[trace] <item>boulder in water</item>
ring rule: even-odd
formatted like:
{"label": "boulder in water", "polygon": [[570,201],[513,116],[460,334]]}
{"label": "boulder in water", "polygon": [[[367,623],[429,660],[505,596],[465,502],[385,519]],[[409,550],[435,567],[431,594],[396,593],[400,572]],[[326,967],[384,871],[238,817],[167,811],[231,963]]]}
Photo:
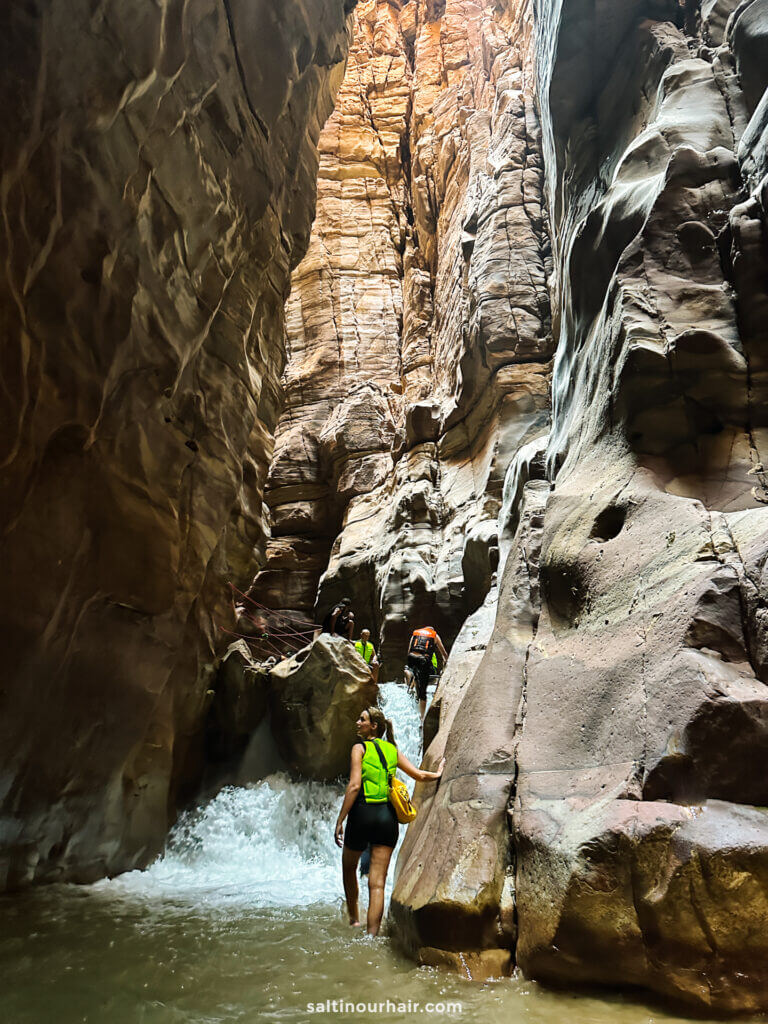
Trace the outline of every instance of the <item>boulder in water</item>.
{"label": "boulder in water", "polygon": [[377,702],[378,689],[368,668],[348,641],[340,637],[323,634],[308,647],[273,668],[270,674],[272,727],[278,749],[290,768],[304,776],[322,780],[333,779],[348,772],[350,748],[356,739],[355,723],[361,711]]}

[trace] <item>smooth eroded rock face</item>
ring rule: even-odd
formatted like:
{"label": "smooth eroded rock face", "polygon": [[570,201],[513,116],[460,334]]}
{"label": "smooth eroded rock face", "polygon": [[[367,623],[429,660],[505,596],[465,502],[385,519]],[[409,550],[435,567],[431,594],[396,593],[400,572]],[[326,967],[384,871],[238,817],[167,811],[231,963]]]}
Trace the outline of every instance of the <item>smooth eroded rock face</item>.
{"label": "smooth eroded rock face", "polygon": [[516,935],[514,900],[514,861],[510,844],[508,810],[511,783],[515,773],[517,727],[524,712],[522,702],[528,646],[537,628],[539,609],[535,578],[540,551],[543,513],[550,486],[545,481],[533,481],[526,485],[524,510],[498,593],[466,623],[456,642],[434,701],[439,705],[439,730],[425,758],[431,765],[446,756],[445,772],[433,798],[429,784],[423,788],[428,795],[414,824],[409,826],[399,858],[391,911],[401,944],[424,963],[431,962],[433,946],[454,952],[514,950]]}
{"label": "smooth eroded rock face", "polygon": [[[517,524],[501,584],[494,632],[469,683],[457,672],[428,759],[447,753],[446,778],[404,846],[392,903],[408,948],[449,951],[512,948],[522,972],[545,980],[638,985],[716,1012],[753,1011],[768,1006],[763,917],[768,848],[764,763],[768,749],[764,563],[768,540],[765,480],[765,175],[762,137],[767,65],[759,60],[766,22],[762,3],[707,2],[701,21],[675,3],[609,4],[537,2],[536,70],[554,259],[553,322],[558,336],[545,474],[551,485],[530,478],[539,463],[521,452],[508,474],[509,521]],[[461,822],[471,806],[465,846],[441,847],[440,834]],[[512,844],[492,843],[505,807],[511,818]],[[454,783],[470,772],[478,798],[465,804]],[[479,845],[471,864],[461,861],[471,835]],[[467,925],[451,930],[440,917]]]}
{"label": "smooth eroded rock face", "polygon": [[363,710],[378,703],[378,688],[372,679],[370,670],[347,640],[323,633],[311,646],[275,666],[270,672],[270,693],[271,725],[276,744],[288,767],[302,776],[322,780],[334,779],[349,772],[350,750],[356,739],[356,721]]}
{"label": "smooth eroded rock face", "polygon": [[269,712],[270,666],[258,663],[254,659],[247,643],[239,639],[228,648],[220,664],[212,689],[208,695],[210,703],[206,723],[207,745],[206,755],[209,762],[229,767],[237,765],[241,761],[252,735],[266,720]]}
{"label": "smooth eroded rock face", "polygon": [[162,843],[176,794],[197,777],[206,686],[221,626],[231,626],[232,611],[225,580],[250,580],[265,540],[261,499],[279,403],[284,303],[291,271],[305,251],[313,212],[317,162],[316,141],[344,71],[349,0],[185,0],[173,3],[35,1],[7,6],[0,16],[2,127],[2,364],[0,491],[3,530],[0,635],[4,657],[0,735],[2,826],[0,886],[60,878],[88,879],[146,862]]}
{"label": "smooth eroded rock face", "polygon": [[[401,849],[391,911],[397,939],[420,961],[490,977],[517,967],[541,980],[642,986],[711,1012],[767,1009],[765,897],[768,868],[768,654],[765,569],[768,534],[767,4],[762,0],[615,0],[359,0],[353,20],[354,41],[336,112],[319,133],[342,75],[349,2],[307,0],[91,6],[82,1],[17,5],[2,16],[3,208],[3,575],[0,604],[7,675],[2,694],[4,880],[93,877],[144,861],[157,846],[177,790],[195,774],[216,626],[233,623],[222,582],[229,577],[263,605],[311,620],[345,593],[380,642],[384,677],[400,669],[411,628],[432,623],[454,647],[425,727],[428,766],[447,759],[441,786],[416,789],[420,812]],[[326,779],[346,771],[356,715],[377,696],[368,671],[344,640],[325,637],[269,674],[269,712],[281,754],[295,771]],[[241,738],[265,714],[252,669],[232,655],[220,721]],[[303,263],[312,209],[319,136],[318,219]],[[287,346],[284,410],[278,421],[283,327]]]}

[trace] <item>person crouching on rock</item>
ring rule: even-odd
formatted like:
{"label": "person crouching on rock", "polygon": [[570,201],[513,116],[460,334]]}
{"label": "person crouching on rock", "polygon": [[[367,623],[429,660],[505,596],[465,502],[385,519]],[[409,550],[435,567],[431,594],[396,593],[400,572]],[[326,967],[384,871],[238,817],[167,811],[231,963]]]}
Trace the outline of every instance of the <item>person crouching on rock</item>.
{"label": "person crouching on rock", "polygon": [[409,646],[405,669],[405,681],[410,691],[415,683],[419,706],[420,716],[423,722],[426,712],[427,689],[433,668],[433,656],[436,650],[440,655],[444,666],[447,659],[447,654],[440,637],[432,627],[423,627],[413,632]]}
{"label": "person crouching on rock", "polygon": [[388,797],[389,777],[399,768],[416,781],[431,781],[441,778],[445,762],[443,757],[436,773],[415,768],[395,746],[392,724],[378,707],[370,707],[361,713],[356,723],[358,739],[351,751],[350,777],[334,831],[335,843],[343,849],[342,859],[343,881],[350,925],[359,927],[357,867],[359,859],[370,843],[371,847],[368,881],[369,899],[367,918],[367,933],[378,936],[383,914],[385,885],[390,859],[398,838],[399,823]]}
{"label": "person crouching on rock", "polygon": [[345,597],[332,608],[324,618],[321,628],[321,633],[329,633],[333,635],[339,635],[351,641],[354,627],[354,614],[351,610],[351,598]]}
{"label": "person crouching on rock", "polygon": [[354,645],[357,651],[369,667],[371,672],[372,679],[374,683],[378,683],[379,663],[374,647],[370,641],[370,630],[364,629],[360,633],[360,638]]}

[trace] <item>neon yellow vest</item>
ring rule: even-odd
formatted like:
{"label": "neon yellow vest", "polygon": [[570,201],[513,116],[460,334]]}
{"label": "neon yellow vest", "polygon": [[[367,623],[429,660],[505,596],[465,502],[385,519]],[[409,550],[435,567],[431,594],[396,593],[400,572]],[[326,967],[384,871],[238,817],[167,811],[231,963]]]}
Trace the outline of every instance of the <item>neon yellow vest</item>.
{"label": "neon yellow vest", "polygon": [[363,659],[369,664],[374,652],[373,644],[369,643],[364,645],[362,641],[357,641],[354,646]]}
{"label": "neon yellow vest", "polygon": [[388,774],[385,774],[381,761],[372,741],[365,741],[365,749],[362,760],[362,773],[363,793],[366,803],[385,803],[388,799],[388,776],[393,774],[397,765],[397,749],[395,745],[383,739],[376,739],[388,765]]}

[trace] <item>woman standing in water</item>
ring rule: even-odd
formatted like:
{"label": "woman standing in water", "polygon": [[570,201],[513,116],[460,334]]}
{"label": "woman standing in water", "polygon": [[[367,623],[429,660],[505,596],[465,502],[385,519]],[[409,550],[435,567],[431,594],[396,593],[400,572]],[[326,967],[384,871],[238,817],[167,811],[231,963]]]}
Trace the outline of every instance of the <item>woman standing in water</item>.
{"label": "woman standing in water", "polygon": [[[342,861],[344,887],[350,924],[358,927],[358,898],[357,865],[364,850],[371,844],[371,859],[369,873],[369,902],[367,918],[367,930],[370,935],[378,935],[383,914],[385,883],[392,852],[397,842],[399,824],[393,808],[388,799],[388,778],[398,768],[417,781],[437,780],[441,777],[445,762],[443,757],[436,773],[415,768],[395,746],[392,725],[379,708],[371,707],[361,712],[356,724],[359,739],[352,748],[349,782],[335,828],[335,842],[343,848]],[[376,746],[387,762],[386,772]],[[346,831],[343,824],[348,817]]]}

